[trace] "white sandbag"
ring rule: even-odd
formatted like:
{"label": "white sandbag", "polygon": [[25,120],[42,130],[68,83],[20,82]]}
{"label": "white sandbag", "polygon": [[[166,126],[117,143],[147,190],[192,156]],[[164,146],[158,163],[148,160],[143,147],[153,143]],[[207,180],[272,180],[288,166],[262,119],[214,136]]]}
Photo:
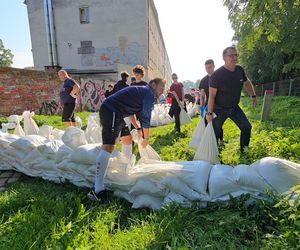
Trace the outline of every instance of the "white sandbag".
{"label": "white sandbag", "polygon": [[29,152],[35,148],[39,146],[44,144],[49,141],[45,137],[37,135],[28,135],[24,137],[22,137],[11,143],[11,146],[14,147],[14,148],[24,152],[24,153],[28,153]]}
{"label": "white sandbag", "polygon": [[59,163],[66,159],[69,159],[73,151],[73,149],[72,149],[66,145],[64,143],[58,150],[55,157],[55,162],[58,163]]}
{"label": "white sandbag", "polygon": [[65,131],[62,137],[62,141],[68,146],[73,149],[75,149],[82,145],[88,144],[87,143],[85,136],[84,131],[76,127],[68,127]]}
{"label": "white sandbag", "polygon": [[151,209],[157,211],[161,209],[161,207],[163,200],[162,198],[154,197],[149,195],[143,194],[145,195],[140,195],[136,197],[132,206],[132,208],[144,208],[146,207]]}
{"label": "white sandbag", "polygon": [[212,122],[210,122],[205,129],[205,130],[202,137],[196,152],[193,160],[202,160],[207,161],[213,164],[217,164],[220,163],[218,155],[219,154],[218,149],[217,143],[213,127]]}
{"label": "white sandbag", "polygon": [[211,199],[214,199],[221,196],[241,190],[241,187],[238,185],[236,176],[235,175],[232,167],[227,165],[214,165],[211,170],[209,178],[208,187],[209,192]]}
{"label": "white sandbag", "polygon": [[80,146],[73,151],[70,157],[70,160],[73,162],[81,164],[89,164],[93,165],[96,164],[96,159],[97,157],[100,153],[102,149],[101,148],[101,144],[97,143],[99,144],[88,144]]}
{"label": "white sandbag", "polygon": [[141,141],[139,141],[138,146],[139,153],[141,157],[141,160],[146,160],[150,159],[151,160],[155,160],[160,161],[161,159],[159,155],[149,144],[145,147],[144,148],[141,144]]}
{"label": "white sandbag", "polygon": [[266,157],[260,160],[249,166],[257,171],[272,188],[278,192],[281,193],[288,191],[292,187],[300,183],[300,164],[294,163],[293,162],[273,157]]}
{"label": "white sandbag", "polygon": [[24,120],[24,129],[25,135],[37,135],[39,131],[39,129],[36,123],[32,118],[35,114],[34,112],[26,111],[24,111],[22,115]]}
{"label": "white sandbag", "polygon": [[190,188],[183,182],[176,177],[174,176],[167,176],[159,183],[164,186],[172,192],[177,193],[185,197],[190,200],[201,200],[203,196],[196,192]]}
{"label": "white sandbag", "polygon": [[32,164],[38,162],[40,163],[43,162],[44,159],[42,155],[37,149],[33,149],[32,151],[28,153],[24,159],[24,163],[28,164]]}
{"label": "white sandbag", "polygon": [[75,116],[76,128],[77,126],[80,130],[82,127],[82,120],[79,116]]}
{"label": "white sandbag", "polygon": [[203,134],[204,134],[205,128],[205,121],[202,117],[201,119],[198,123],[196,128],[192,136],[191,140],[189,144],[189,148],[193,148],[196,149],[198,148]]}
{"label": "white sandbag", "polygon": [[0,137],[0,151],[2,151],[10,147],[10,143],[12,143],[6,139],[2,137]]}
{"label": "white sandbag", "polygon": [[16,125],[15,129],[14,130],[14,134],[20,136],[25,136],[25,133],[23,129],[20,124],[21,120],[22,122],[23,116],[16,115],[12,115],[8,117],[8,122],[11,123],[15,123]]}
{"label": "white sandbag", "polygon": [[182,125],[190,123],[192,121],[190,117],[186,111],[185,112],[184,108],[181,108],[180,114],[179,119],[180,117],[180,124]]}
{"label": "white sandbag", "polygon": [[88,116],[87,119],[87,126],[85,132],[86,139],[88,143],[102,143],[102,129],[100,125],[99,113],[97,112],[98,113],[93,113]]}
{"label": "white sandbag", "polygon": [[20,124],[21,123],[17,123],[17,124],[14,130],[14,134],[20,136],[25,136],[25,133],[23,129]]}
{"label": "white sandbag", "polygon": [[134,203],[135,197],[134,195],[130,194],[127,192],[119,190],[115,190],[114,193],[115,196],[122,198],[126,200],[131,203]]}
{"label": "white sandbag", "polygon": [[10,146],[3,151],[3,155],[4,157],[8,157],[13,162],[16,160],[23,160],[26,156],[28,153],[29,152],[25,152],[22,150],[17,149],[11,146]]}
{"label": "white sandbag", "polygon": [[157,197],[164,197],[165,195],[165,191],[162,185],[146,179],[144,178],[140,178],[142,179],[138,179],[134,186],[130,189],[129,194],[135,195],[148,194]]}
{"label": "white sandbag", "polygon": [[37,149],[45,159],[50,159],[55,160],[56,158],[56,154],[57,154],[59,150],[64,144],[61,140],[52,140],[44,144],[37,147]]}
{"label": "white sandbag", "polygon": [[272,189],[262,177],[251,167],[247,165],[239,165],[234,167],[233,171],[237,181],[238,185],[244,189],[245,190],[257,191],[264,192],[269,189]]}
{"label": "white sandbag", "polygon": [[49,139],[51,139],[51,133],[53,129],[53,127],[48,125],[42,125],[39,130],[38,135],[43,136]]}
{"label": "white sandbag", "polygon": [[182,171],[177,174],[176,176],[192,189],[201,194],[206,195],[207,193],[207,188],[208,180],[212,165],[205,161],[190,161],[188,162],[181,162],[182,166],[183,166]]}
{"label": "white sandbag", "polygon": [[63,137],[64,131],[62,130],[56,129],[54,128],[51,132],[51,139],[56,140],[62,140],[62,135]]}
{"label": "white sandbag", "polygon": [[16,123],[2,123],[1,126],[2,127],[0,131],[4,133],[7,133],[8,131],[8,129],[15,129],[16,125]]}
{"label": "white sandbag", "polygon": [[187,199],[183,196],[179,194],[172,192],[170,192],[164,199],[162,206],[163,205],[169,205],[174,203],[179,204],[184,207],[191,207],[192,203]]}

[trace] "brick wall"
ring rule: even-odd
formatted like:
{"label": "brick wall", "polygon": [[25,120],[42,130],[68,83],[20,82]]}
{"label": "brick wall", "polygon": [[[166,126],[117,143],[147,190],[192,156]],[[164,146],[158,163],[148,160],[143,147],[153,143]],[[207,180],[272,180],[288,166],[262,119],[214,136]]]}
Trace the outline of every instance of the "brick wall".
{"label": "brick wall", "polygon": [[59,103],[59,90],[61,83],[58,78],[56,73],[46,72],[42,71],[26,70],[6,67],[2,68],[0,66],[0,116],[8,116],[12,114],[22,114],[24,110],[28,110],[33,111],[38,114],[40,108],[43,102],[49,102],[53,100]]}

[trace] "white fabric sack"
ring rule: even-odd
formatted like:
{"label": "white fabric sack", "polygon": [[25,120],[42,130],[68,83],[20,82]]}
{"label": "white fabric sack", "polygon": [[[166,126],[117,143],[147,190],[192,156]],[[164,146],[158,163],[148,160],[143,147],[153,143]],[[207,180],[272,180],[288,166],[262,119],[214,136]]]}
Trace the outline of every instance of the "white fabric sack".
{"label": "white fabric sack", "polygon": [[76,127],[68,127],[65,131],[62,137],[62,141],[68,146],[73,149],[75,149],[82,145],[88,144],[87,143],[86,138],[83,130],[80,129]]}
{"label": "white fabric sack", "polygon": [[14,148],[24,152],[24,153],[28,153],[29,152],[35,148],[39,146],[44,144],[49,141],[44,137],[37,135],[28,135],[24,137],[22,137],[11,143],[11,146],[14,147]]}
{"label": "white fabric sack", "polygon": [[164,199],[162,206],[163,205],[169,205],[173,203],[179,204],[184,207],[191,207],[192,203],[187,199],[183,196],[179,194],[172,192],[170,192]]}
{"label": "white fabric sack", "polygon": [[180,117],[180,124],[182,125],[187,124],[193,121],[191,119],[190,117],[186,111],[185,112],[184,108],[181,108],[180,114],[179,119]]}
{"label": "white fabric sack", "polygon": [[20,124],[20,123],[23,119],[23,116],[16,115],[12,115],[8,117],[8,122],[11,123],[16,123],[16,126],[14,132],[15,135],[24,136],[25,136],[25,133],[23,129]]}
{"label": "white fabric sack", "polygon": [[238,185],[237,180],[232,167],[227,165],[214,165],[211,170],[209,178],[208,187],[209,192],[211,199],[214,199],[221,196],[241,190],[241,187]]}
{"label": "white fabric sack", "polygon": [[70,157],[70,160],[73,162],[81,164],[88,164],[92,165],[96,164],[96,159],[97,157],[100,153],[102,149],[101,148],[101,144],[97,143],[99,144],[88,144],[80,146],[76,149],[73,152]]}
{"label": "white fabric sack", "polygon": [[65,144],[61,146],[58,150],[55,157],[55,162],[58,163],[59,163],[66,159],[69,159],[73,151],[73,149],[72,149],[66,145]]}
{"label": "white fabric sack", "polygon": [[237,181],[238,185],[244,189],[244,190],[253,191],[257,191],[264,192],[269,189],[273,189],[267,183],[254,169],[247,165],[238,165],[234,167],[233,171]]}
{"label": "white fabric sack", "polygon": [[153,196],[144,194],[145,195],[140,195],[136,197],[132,206],[132,208],[142,208],[146,207],[151,209],[157,211],[161,209],[161,207],[163,200],[162,198],[154,197]]}
{"label": "white fabric sack", "polygon": [[148,194],[157,197],[164,197],[165,195],[165,191],[162,185],[146,179],[144,178],[140,178],[142,179],[138,179],[134,186],[130,189],[129,194],[138,195],[144,194]]}
{"label": "white fabric sack", "polygon": [[56,155],[61,147],[65,146],[63,142],[60,140],[52,140],[44,144],[37,147],[37,149],[45,159],[50,159],[54,160],[56,159]]}
{"label": "white fabric sack", "polygon": [[212,123],[211,121],[206,127],[198,147],[193,160],[202,160],[207,161],[213,164],[217,164],[220,163],[218,155],[219,154],[218,149],[217,143]]}
{"label": "white fabric sack", "polygon": [[32,118],[35,114],[34,112],[26,111],[24,111],[22,115],[24,119],[24,129],[25,135],[37,135],[39,131],[39,129],[36,123]]}
{"label": "white fabric sack", "polygon": [[4,138],[0,137],[0,151],[2,151],[10,147],[10,144],[11,142]]}
{"label": "white fabric sack", "polygon": [[42,125],[39,130],[38,133],[38,135],[43,136],[49,139],[51,139],[51,133],[53,129],[53,127],[48,125]]}
{"label": "white fabric sack", "polygon": [[153,160],[160,161],[161,159],[159,155],[149,144],[144,148],[143,147],[141,144],[141,142],[138,143],[138,148],[141,158],[141,160],[149,160],[147,159]]}
{"label": "white fabric sack", "polygon": [[202,117],[201,119],[198,123],[196,129],[193,134],[192,137],[192,138],[189,144],[189,148],[193,148],[196,149],[198,148],[203,134],[205,130],[205,121]]}
{"label": "white fabric sack", "polygon": [[51,132],[51,139],[56,140],[62,140],[62,135],[63,137],[64,131],[62,130],[56,129],[54,128]]}
{"label": "white fabric sack", "polygon": [[183,166],[182,171],[177,174],[176,176],[192,189],[201,194],[206,195],[207,193],[207,188],[208,180],[212,165],[205,161],[191,161],[187,162],[180,162]]}
{"label": "white fabric sack", "polygon": [[82,127],[82,120],[79,116],[75,116],[76,128],[77,126],[80,130]]}
{"label": "white fabric sack", "polygon": [[134,203],[135,197],[135,196],[130,194],[127,192],[119,190],[115,190],[114,193],[115,196],[122,198],[126,200],[131,203]]}
{"label": "white fabric sack", "polygon": [[8,131],[8,129],[15,129],[16,125],[16,123],[2,123],[1,126],[2,127],[0,131],[4,133],[7,133]]}
{"label": "white fabric sack", "polygon": [[273,157],[266,157],[260,160],[249,166],[257,171],[272,188],[278,192],[281,193],[288,191],[292,187],[300,183],[300,164],[294,163],[293,162]]}
{"label": "white fabric sack", "polygon": [[86,139],[88,143],[102,143],[102,131],[99,120],[99,113],[97,112],[98,113],[93,113],[88,116],[87,119],[87,126],[85,132]]}
{"label": "white fabric sack", "polygon": [[190,200],[200,200],[204,197],[190,188],[183,182],[176,177],[174,176],[167,176],[159,183],[164,186],[172,192],[177,193],[185,197]]}

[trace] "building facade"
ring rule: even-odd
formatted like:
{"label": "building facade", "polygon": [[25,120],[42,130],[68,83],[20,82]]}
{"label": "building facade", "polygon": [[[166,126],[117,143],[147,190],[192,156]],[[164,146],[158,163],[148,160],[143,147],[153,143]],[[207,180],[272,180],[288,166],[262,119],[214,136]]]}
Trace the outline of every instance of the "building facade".
{"label": "building facade", "polygon": [[160,27],[156,9],[152,0],[37,0],[26,0],[30,28],[34,66],[38,70],[42,70],[46,67],[52,67],[59,66],[72,73],[82,74],[86,77],[91,75],[97,78],[101,76],[116,81],[121,70],[126,70],[130,72],[133,66],[140,64],[146,68],[146,80],[156,77],[162,77],[170,79],[171,68]]}

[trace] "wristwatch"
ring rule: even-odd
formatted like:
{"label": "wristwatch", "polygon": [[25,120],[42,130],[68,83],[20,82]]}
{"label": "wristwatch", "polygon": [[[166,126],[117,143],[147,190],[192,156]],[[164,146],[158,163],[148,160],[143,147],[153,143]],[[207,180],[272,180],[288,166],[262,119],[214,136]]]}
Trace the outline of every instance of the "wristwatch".
{"label": "wristwatch", "polygon": [[252,95],[251,98],[256,98],[256,95]]}
{"label": "wristwatch", "polygon": [[140,127],[136,129],[138,130],[138,131],[143,129]]}
{"label": "wristwatch", "polygon": [[211,116],[209,115],[213,115],[213,113],[211,112],[206,112],[206,115]]}

